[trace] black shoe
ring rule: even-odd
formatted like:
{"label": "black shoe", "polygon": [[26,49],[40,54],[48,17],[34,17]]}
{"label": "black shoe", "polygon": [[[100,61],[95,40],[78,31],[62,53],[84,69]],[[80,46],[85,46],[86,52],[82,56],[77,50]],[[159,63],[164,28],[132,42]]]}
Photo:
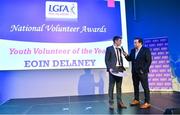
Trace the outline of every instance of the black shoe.
{"label": "black shoe", "polygon": [[112,110],[114,109],[114,104],[109,104],[109,109]]}
{"label": "black shoe", "polygon": [[127,107],[121,102],[117,104],[118,108],[121,109],[126,109]]}

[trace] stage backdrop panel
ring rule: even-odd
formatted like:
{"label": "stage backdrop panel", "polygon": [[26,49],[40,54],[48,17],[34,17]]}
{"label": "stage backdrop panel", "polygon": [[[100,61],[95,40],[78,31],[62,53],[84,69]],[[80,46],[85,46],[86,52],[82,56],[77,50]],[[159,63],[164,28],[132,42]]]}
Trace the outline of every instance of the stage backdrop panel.
{"label": "stage backdrop panel", "polygon": [[152,63],[150,67],[150,72],[148,76],[149,76],[149,85],[151,90],[154,91],[171,91],[172,89],[172,81],[170,65],[169,55],[168,44],[168,37],[159,37],[155,38],[145,39],[145,46],[150,48],[152,56]]}
{"label": "stage backdrop panel", "polygon": [[[105,68],[104,57],[106,47],[112,45],[112,40],[113,36],[118,35],[123,37],[123,46],[126,51],[128,51],[127,46],[127,35],[126,24],[125,5],[124,0],[120,0],[115,2],[115,7],[109,7],[107,1],[103,0],[43,0],[25,0],[27,1],[19,0],[14,1],[12,0],[3,0],[0,4],[0,14],[1,12],[0,23],[0,70],[18,70],[41,69],[63,69],[86,68]],[[126,60],[124,64],[127,68],[129,64]]]}

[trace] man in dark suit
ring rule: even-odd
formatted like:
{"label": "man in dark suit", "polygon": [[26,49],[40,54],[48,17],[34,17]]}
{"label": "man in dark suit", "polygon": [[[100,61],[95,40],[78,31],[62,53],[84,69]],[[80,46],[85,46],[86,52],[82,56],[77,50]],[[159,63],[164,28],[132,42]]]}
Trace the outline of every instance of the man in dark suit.
{"label": "man in dark suit", "polygon": [[127,60],[132,62],[132,75],[134,90],[134,100],[133,100],[130,105],[132,106],[141,104],[140,103],[139,100],[139,83],[141,83],[144,90],[144,94],[145,98],[144,104],[143,104],[139,107],[143,109],[150,108],[150,94],[148,82],[148,76],[149,68],[151,64],[152,60],[151,56],[151,52],[150,52],[149,48],[143,47],[143,40],[140,38],[135,38],[134,40],[134,44],[135,48],[131,50],[130,55],[129,55],[125,52],[123,52],[124,55]]}
{"label": "man in dark suit", "polygon": [[114,86],[116,82],[117,103],[118,108],[126,108],[126,107],[123,103],[121,97],[121,90],[122,80],[122,76],[120,77],[112,74],[112,72],[115,73],[122,72],[126,69],[123,66],[123,60],[121,54],[122,54],[122,50],[120,48],[122,41],[121,42],[122,37],[118,36],[115,36],[113,39],[113,45],[106,48],[105,58],[105,62],[107,67],[107,71],[109,72],[109,88],[108,92],[109,96],[109,107],[110,109],[114,109],[114,105],[113,96]]}

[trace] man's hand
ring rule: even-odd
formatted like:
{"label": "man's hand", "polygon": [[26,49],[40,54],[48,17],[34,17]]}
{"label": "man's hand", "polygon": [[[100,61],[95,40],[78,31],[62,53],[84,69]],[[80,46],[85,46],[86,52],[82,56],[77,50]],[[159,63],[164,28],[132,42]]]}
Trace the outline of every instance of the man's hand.
{"label": "man's hand", "polygon": [[129,55],[125,52],[123,52],[123,54],[125,57]]}

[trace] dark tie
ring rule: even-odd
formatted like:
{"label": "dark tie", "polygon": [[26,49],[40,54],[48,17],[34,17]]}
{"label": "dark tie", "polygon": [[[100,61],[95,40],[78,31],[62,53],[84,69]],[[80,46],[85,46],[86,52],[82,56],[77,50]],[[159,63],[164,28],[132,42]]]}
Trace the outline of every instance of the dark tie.
{"label": "dark tie", "polygon": [[117,60],[119,65],[121,65],[120,56],[120,48],[116,48],[117,56]]}

